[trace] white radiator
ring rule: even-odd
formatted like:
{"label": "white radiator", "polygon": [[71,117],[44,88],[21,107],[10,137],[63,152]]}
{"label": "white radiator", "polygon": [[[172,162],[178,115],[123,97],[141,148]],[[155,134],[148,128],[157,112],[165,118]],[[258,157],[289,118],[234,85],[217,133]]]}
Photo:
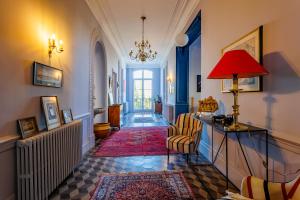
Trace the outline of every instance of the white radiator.
{"label": "white radiator", "polygon": [[55,189],[74,169],[79,163],[81,159],[81,149],[82,125],[81,121],[75,121],[71,123],[50,131],[41,133],[39,135],[26,139],[17,141],[17,176],[18,198],[20,200],[37,200],[48,199],[48,197]]}

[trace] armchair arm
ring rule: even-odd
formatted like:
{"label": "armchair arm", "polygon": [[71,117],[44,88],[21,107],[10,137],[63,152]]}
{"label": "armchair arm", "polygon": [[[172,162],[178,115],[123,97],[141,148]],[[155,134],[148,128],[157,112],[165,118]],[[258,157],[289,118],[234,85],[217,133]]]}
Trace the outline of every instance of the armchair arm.
{"label": "armchair arm", "polygon": [[176,125],[170,124],[168,127],[168,137],[178,135],[179,130],[178,129]]}

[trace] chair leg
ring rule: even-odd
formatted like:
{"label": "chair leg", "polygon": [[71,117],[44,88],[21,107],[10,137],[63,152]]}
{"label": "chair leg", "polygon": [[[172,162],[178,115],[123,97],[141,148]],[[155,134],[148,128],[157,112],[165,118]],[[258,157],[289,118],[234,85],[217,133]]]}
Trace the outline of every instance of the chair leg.
{"label": "chair leg", "polygon": [[189,154],[186,154],[186,161],[188,165],[189,163]]}
{"label": "chair leg", "polygon": [[171,150],[167,149],[167,161],[169,164],[169,151]]}

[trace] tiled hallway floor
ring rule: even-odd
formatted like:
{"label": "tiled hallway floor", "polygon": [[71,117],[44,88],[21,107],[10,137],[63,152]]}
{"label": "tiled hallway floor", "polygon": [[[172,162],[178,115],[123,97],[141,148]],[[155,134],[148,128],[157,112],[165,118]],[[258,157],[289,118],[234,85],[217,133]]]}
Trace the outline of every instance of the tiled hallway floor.
{"label": "tiled hallway floor", "polygon": [[[175,170],[182,170],[185,177],[192,189],[197,199],[217,199],[225,195],[226,185],[224,176],[212,166],[206,165],[198,166],[193,164],[199,164],[208,163],[206,159],[200,154],[199,156],[195,155],[192,156],[190,165],[187,164],[184,156],[179,154],[174,155],[170,155],[170,159],[168,164],[167,156],[142,156],[120,157],[94,157],[93,154],[97,147],[85,155],[80,165],[74,172],[74,174],[70,175],[50,197],[50,199],[89,199],[93,192],[99,179],[99,176],[104,173],[114,173],[137,172],[152,171]],[[165,126],[169,123],[158,115],[145,113],[143,114],[130,114],[125,117],[125,122],[123,127],[161,126]],[[236,192],[237,190],[234,186],[230,186],[230,190]],[[144,117],[147,119],[135,119]],[[147,122],[152,120],[155,122]]]}
{"label": "tiled hallway floor", "polygon": [[[178,170],[182,170],[197,199],[215,199],[219,198],[225,194],[226,186],[225,178],[215,169],[210,166],[188,166],[186,163],[185,157],[181,155],[170,156],[169,165],[167,161],[167,156],[143,156],[121,157],[100,157],[96,158],[92,156],[93,150],[83,160],[79,167],[75,170],[74,174],[70,175],[52,195],[50,199],[89,199],[92,192],[93,192],[101,174],[106,173],[138,172],[149,171]],[[206,162],[205,158],[193,156],[192,159],[192,163],[201,163]],[[237,191],[232,185],[230,191]]]}
{"label": "tiled hallway floor", "polygon": [[144,112],[146,113],[130,113],[126,114],[123,118],[123,127],[142,127],[159,126],[167,126],[168,124],[167,120],[165,120],[163,116],[158,114],[150,113]]}

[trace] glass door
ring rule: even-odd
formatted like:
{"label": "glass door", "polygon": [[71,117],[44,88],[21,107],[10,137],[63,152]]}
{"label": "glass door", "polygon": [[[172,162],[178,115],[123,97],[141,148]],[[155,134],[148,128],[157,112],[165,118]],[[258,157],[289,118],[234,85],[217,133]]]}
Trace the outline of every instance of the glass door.
{"label": "glass door", "polygon": [[133,72],[134,84],[134,99],[133,97],[134,102],[133,103],[134,111],[138,112],[139,111],[148,111],[152,110],[152,71],[148,70],[138,70]]}

